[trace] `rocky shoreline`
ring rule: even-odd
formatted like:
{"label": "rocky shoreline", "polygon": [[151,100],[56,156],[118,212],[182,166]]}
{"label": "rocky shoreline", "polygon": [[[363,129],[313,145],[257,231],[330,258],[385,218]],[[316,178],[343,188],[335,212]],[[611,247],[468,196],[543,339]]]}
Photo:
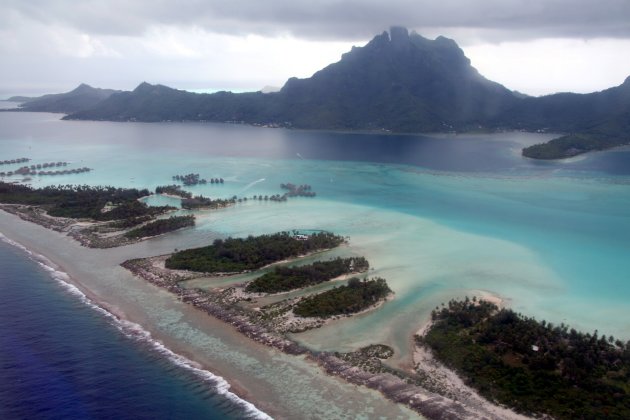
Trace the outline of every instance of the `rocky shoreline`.
{"label": "rocky shoreline", "polygon": [[155,285],[163,288],[174,294],[184,302],[190,304],[212,316],[234,326],[237,330],[255,341],[282,351],[289,354],[306,354],[307,349],[292,341],[274,334],[265,328],[252,322],[246,310],[230,305],[221,304],[221,293],[211,293],[197,289],[187,289],[180,287],[177,282],[191,278],[180,271],[164,269],[158,275],[152,263],[153,258],[144,259],[128,260],[121,265],[138,276]]}
{"label": "rocky shoreline", "polygon": [[79,222],[74,219],[48,216],[44,210],[36,206],[30,206],[18,204],[0,204],[0,209],[19,217],[23,220],[34,223],[49,229],[59,232],[68,232],[72,226],[77,224]]}
{"label": "rocky shoreline", "polygon": [[[342,378],[348,382],[377,390],[390,400],[402,404],[431,419],[522,419],[520,415],[486,401],[474,394],[469,394],[467,389],[457,389],[461,381],[435,380],[435,371],[415,364],[414,372],[399,371],[382,363],[379,357],[363,354],[361,350],[351,353],[319,352],[311,350],[286,337],[286,332],[297,332],[320,327],[330,320],[318,318],[302,318],[295,324],[291,324],[295,317],[278,321],[292,305],[287,301],[272,305],[271,311],[246,309],[237,303],[251,296],[241,296],[238,287],[231,287],[209,291],[183,288],[177,283],[204,275],[182,270],[170,270],[162,267],[167,255],[142,259],[128,260],[121,265],[137,276],[172,293],[184,302],[232,326],[239,332],[257,342],[287,354],[301,356],[316,363],[328,374]],[[0,208],[25,220],[72,237],[83,246],[93,248],[106,248],[135,243],[147,238],[131,240],[116,234],[112,239],[95,234],[92,230],[100,222],[85,222],[70,218],[51,217],[42,209],[36,206],[0,204]],[[382,301],[365,310],[372,310],[381,305]],[[114,240],[120,237],[124,238],[124,243]]]}
{"label": "rocky shoreline", "polygon": [[72,218],[54,217],[47,214],[45,210],[37,206],[33,206],[18,204],[0,204],[0,209],[6,211],[19,217],[23,220],[37,224],[44,227],[58,232],[65,233],[76,240],[83,246],[90,248],[105,249],[134,244],[156,236],[136,238],[128,238],[123,234],[129,230],[107,227],[108,222],[85,221]]}
{"label": "rocky shoreline", "polygon": [[359,352],[348,353],[322,352],[313,351],[286,337],[283,330],[264,316],[264,312],[245,309],[236,304],[233,297],[234,288],[218,289],[214,291],[182,288],[178,283],[198,276],[201,274],[178,270],[171,270],[160,267],[159,262],[167,257],[160,256],[151,258],[128,260],[121,265],[137,276],[172,293],[184,302],[232,326],[238,331],[256,342],[291,355],[301,355],[321,366],[326,373],[339,377],[353,384],[365,386],[378,391],[392,401],[403,404],[424,416],[433,419],[503,419],[520,417],[482,400],[466,399],[462,401],[444,396],[439,393],[448,394],[445,390],[438,387],[422,386],[426,380],[423,376],[397,370],[389,367],[380,361],[381,357]]}

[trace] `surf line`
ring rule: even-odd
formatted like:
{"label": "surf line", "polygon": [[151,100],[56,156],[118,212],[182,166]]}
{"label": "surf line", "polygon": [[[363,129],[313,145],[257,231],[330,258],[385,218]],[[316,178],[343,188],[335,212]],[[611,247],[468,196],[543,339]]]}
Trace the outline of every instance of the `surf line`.
{"label": "surf line", "polygon": [[247,415],[259,420],[271,420],[272,418],[252,403],[241,398],[231,392],[229,383],[222,377],[202,368],[195,362],[172,351],[158,340],[152,338],[151,333],[138,324],[121,318],[103,307],[90,298],[71,282],[71,277],[65,272],[57,269],[56,265],[43,255],[35,253],[23,245],[11,239],[0,233],[0,240],[23,251],[33,261],[43,269],[68,293],[78,298],[81,302],[107,319],[127,338],[143,343],[148,344],[150,348],[163,356],[172,363],[191,372],[206,383],[212,386],[216,393],[223,396],[243,409]]}

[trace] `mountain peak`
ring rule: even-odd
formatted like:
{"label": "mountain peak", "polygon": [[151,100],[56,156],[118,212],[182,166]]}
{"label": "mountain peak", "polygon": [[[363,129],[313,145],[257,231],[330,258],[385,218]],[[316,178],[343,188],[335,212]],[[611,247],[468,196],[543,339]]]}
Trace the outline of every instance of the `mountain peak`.
{"label": "mountain peak", "polygon": [[175,89],[159,84],[151,84],[147,82],[144,81],[138,85],[134,90],[134,92],[142,93],[155,93],[174,90]]}
{"label": "mountain peak", "polygon": [[71,92],[77,93],[94,90],[94,88],[87,84],[83,83],[82,83]]}
{"label": "mountain peak", "polygon": [[145,81],[144,81],[138,85],[134,90],[134,92],[138,92],[145,91],[149,90],[153,88],[153,85],[150,84]]}
{"label": "mountain peak", "polygon": [[435,40],[434,42],[439,45],[445,47],[455,48],[459,49],[458,45],[453,39],[447,38],[443,36],[438,36]]}
{"label": "mountain peak", "polygon": [[461,65],[467,66],[471,63],[465,56],[463,51],[454,40],[443,36],[439,36],[434,40],[426,38],[413,31],[410,33],[407,28],[400,26],[392,26],[389,30],[389,32],[385,31],[381,34],[376,36],[364,47],[355,47],[348,53],[344,54],[344,56],[348,55],[363,49],[377,51],[381,52],[385,50],[390,50],[397,54],[401,53],[406,54],[421,54],[438,55],[444,58],[457,62]]}
{"label": "mountain peak", "polygon": [[[420,131],[441,130],[445,127],[464,126],[471,121],[483,121],[497,114],[501,107],[509,106],[516,98],[509,90],[482,77],[470,64],[464,53],[453,40],[443,37],[431,40],[400,26],[395,26],[374,38],[363,47],[356,47],[342,56],[341,60],[317,72],[309,79],[290,78],[280,92],[282,100],[287,103],[293,117],[292,125],[310,127],[321,125],[323,120],[332,114],[336,119],[325,120],[330,127],[334,124],[365,128],[375,127],[408,131]],[[297,109],[309,109],[299,115]],[[383,104],[387,104],[387,112],[382,111]]]}
{"label": "mountain peak", "polygon": [[133,91],[133,93],[140,94],[140,96],[161,96],[175,94],[182,95],[185,91],[180,90],[176,89],[160,84],[151,84],[147,82],[141,82]]}
{"label": "mountain peak", "polygon": [[42,112],[54,112],[71,113],[90,108],[109,97],[117,91],[108,89],[95,88],[82,82],[81,84],[74,89],[68,92],[56,94],[49,94],[36,98],[32,98],[22,105],[22,109],[27,111]]}
{"label": "mountain peak", "polygon": [[409,33],[407,28],[399,26],[392,26],[390,29],[390,40],[393,46],[406,46],[409,42]]}

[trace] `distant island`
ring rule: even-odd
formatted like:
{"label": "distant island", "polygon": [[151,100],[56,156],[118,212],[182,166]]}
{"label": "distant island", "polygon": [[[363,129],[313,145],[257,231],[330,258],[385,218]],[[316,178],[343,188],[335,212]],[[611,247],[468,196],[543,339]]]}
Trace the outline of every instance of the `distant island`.
{"label": "distant island", "polygon": [[519,130],[563,134],[550,142],[525,148],[522,156],[538,159],[555,159],[575,156],[586,152],[630,144],[630,76],[619,86],[588,94],[561,93],[539,97],[530,97],[513,91],[480,75],[454,41],[444,37],[429,40],[404,28],[396,27],[375,37],[363,47],[354,47],[337,62],[328,66],[306,79],[290,78],[278,92],[267,92],[198,94],[143,82],[135,90],[128,92],[99,90],[83,85],[71,92],[28,100],[20,109],[32,111],[65,112],[68,120],[140,121],[145,122],[172,121],[204,121],[248,124],[271,127],[355,130],[400,133],[455,132]]}
{"label": "distant island", "polygon": [[[619,146],[630,144],[630,113],[624,113],[611,118],[586,128],[579,132],[566,135],[552,140],[548,142],[531,146],[523,149],[523,156],[538,159],[554,159],[572,157],[590,151],[604,150]],[[624,84],[630,86],[628,78]],[[625,88],[630,91],[630,87]]]}
{"label": "distant island", "polygon": [[[110,97],[113,93],[120,92],[119,90],[94,88],[86,84],[81,84],[76,88],[70,92],[55,94],[50,94],[37,97],[14,96],[6,100],[20,103],[18,110],[22,111],[35,112],[72,113],[87,109],[93,108],[104,100]],[[14,111],[17,109],[10,109]]]}

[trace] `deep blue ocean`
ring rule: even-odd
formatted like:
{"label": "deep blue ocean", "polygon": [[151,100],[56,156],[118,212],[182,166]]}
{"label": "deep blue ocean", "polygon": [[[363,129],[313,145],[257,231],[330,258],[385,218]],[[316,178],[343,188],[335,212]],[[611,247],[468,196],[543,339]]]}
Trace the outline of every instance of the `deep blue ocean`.
{"label": "deep blue ocean", "polygon": [[175,364],[149,344],[129,336],[111,316],[106,316],[71,288],[56,280],[40,265],[36,263],[22,250],[0,241],[0,419],[201,419],[227,419],[248,417],[245,411],[238,403],[217,393],[216,385],[190,371]]}

